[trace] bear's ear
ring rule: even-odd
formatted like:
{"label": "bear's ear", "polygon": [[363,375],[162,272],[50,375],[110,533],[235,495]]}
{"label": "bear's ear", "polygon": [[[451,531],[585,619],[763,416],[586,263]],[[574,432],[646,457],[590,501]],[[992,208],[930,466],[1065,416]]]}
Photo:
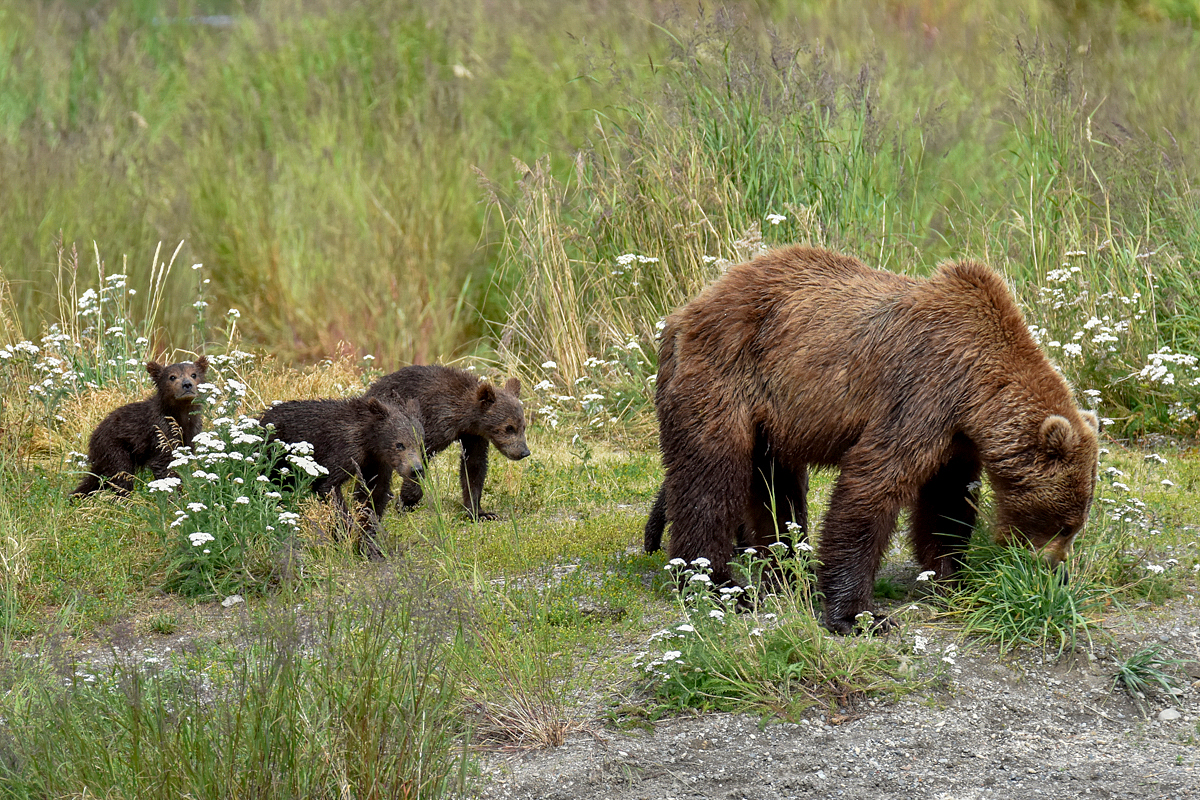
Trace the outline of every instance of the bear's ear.
{"label": "bear's ear", "polygon": [[404,405],[403,410],[409,417],[420,420],[421,416],[419,401],[415,398],[409,398]]}
{"label": "bear's ear", "polygon": [[495,403],[496,399],[496,394],[494,386],[490,382],[484,381],[480,383],[477,392],[477,402],[481,408],[486,409]]}
{"label": "bear's ear", "polygon": [[1059,415],[1050,415],[1041,424],[1039,431],[1039,448],[1057,458],[1064,458],[1074,449],[1078,436],[1068,419]]}
{"label": "bear's ear", "polygon": [[163,366],[155,361],[146,362],[146,368],[147,372],[154,381],[157,382],[163,370]]}
{"label": "bear's ear", "polygon": [[1088,410],[1080,410],[1080,414],[1084,421],[1095,433],[1099,433],[1100,427],[1099,419],[1095,412]]}
{"label": "bear's ear", "polygon": [[376,397],[371,397],[366,400],[366,404],[367,410],[376,416],[382,419],[387,417],[391,413],[391,409],[384,403]]}
{"label": "bear's ear", "polygon": [[193,362],[201,373],[206,373],[209,366],[209,362],[206,355],[202,355]]}
{"label": "bear's ear", "polygon": [[519,398],[521,386],[520,378],[512,377],[504,385],[504,390]]}

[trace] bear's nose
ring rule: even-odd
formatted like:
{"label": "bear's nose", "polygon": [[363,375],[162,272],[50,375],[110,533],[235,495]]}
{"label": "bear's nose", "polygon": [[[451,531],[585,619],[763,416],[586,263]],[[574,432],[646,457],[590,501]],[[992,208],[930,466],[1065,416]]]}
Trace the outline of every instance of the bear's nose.
{"label": "bear's nose", "polygon": [[525,458],[531,455],[531,453],[527,446],[523,450],[515,456],[515,460],[520,460]]}
{"label": "bear's nose", "polygon": [[412,476],[416,478],[422,477],[424,473],[424,467],[422,462],[418,460],[412,467]]}

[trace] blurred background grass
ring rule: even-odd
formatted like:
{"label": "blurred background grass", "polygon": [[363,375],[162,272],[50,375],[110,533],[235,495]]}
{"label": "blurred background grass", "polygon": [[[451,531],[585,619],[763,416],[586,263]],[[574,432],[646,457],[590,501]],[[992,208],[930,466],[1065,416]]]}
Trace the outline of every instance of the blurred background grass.
{"label": "blurred background grass", "polygon": [[[1102,291],[1141,292],[1153,306],[1155,329],[1132,343],[1123,368],[1136,370],[1157,346],[1194,350],[1198,317],[1194,290],[1200,223],[1196,192],[1200,75],[1196,27],[1200,3],[1179,0],[966,2],[736,2],[710,9],[654,2],[433,0],[420,4],[323,0],[158,2],[61,0],[0,7],[0,269],[8,287],[5,339],[34,338],[56,314],[60,283],[97,284],[95,270],[64,276],[57,243],[98,250],[108,272],[129,271],[129,285],[149,296],[154,248],[184,242],[178,263],[204,263],[213,316],[237,306],[245,339],[285,358],[309,361],[341,352],[376,353],[384,366],[470,355],[531,367],[552,358],[568,381],[583,373],[585,360],[636,337],[647,342],[658,319],[718,272],[720,261],[751,256],[758,246],[802,240],[844,249],[883,267],[922,274],[944,257],[980,256],[1006,272],[1043,326],[1061,309],[1037,307],[1037,290],[1068,253],[1084,251],[1090,315]],[[160,346],[199,350],[210,333],[194,329],[195,276],[176,268],[155,311]]]}

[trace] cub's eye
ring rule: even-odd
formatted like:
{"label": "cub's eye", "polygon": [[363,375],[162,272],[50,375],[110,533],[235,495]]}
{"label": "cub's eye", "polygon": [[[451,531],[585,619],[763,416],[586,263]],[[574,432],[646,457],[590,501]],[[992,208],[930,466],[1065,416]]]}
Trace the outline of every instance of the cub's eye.
{"label": "cub's eye", "polygon": [[506,433],[510,434],[516,434],[516,427],[510,424],[506,428]]}
{"label": "cub's eye", "polygon": [[169,378],[169,380],[173,381],[177,380],[177,377],[179,376],[174,375],[170,375]]}
{"label": "cub's eye", "polygon": [[406,445],[402,442],[397,442],[396,446],[398,450],[402,451],[406,449]]}

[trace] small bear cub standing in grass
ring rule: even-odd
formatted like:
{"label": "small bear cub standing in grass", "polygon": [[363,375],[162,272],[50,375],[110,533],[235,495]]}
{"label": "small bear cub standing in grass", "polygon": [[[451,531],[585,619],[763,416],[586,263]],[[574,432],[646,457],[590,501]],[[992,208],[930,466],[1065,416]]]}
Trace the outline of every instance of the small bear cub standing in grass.
{"label": "small bear cub standing in grass", "polygon": [[[525,437],[526,424],[519,395],[520,380],[512,377],[500,388],[465,370],[439,365],[413,365],[384,376],[370,386],[365,395],[396,404],[413,397],[419,401],[425,434],[424,448],[426,459],[445,449],[456,440],[461,443],[460,479],[464,508],[473,520],[493,520],[499,517],[494,513],[481,511],[481,495],[487,472],[489,440],[510,460],[519,460],[531,455]],[[399,496],[405,510],[414,506],[422,499],[422,490],[414,480],[404,479]]]}
{"label": "small bear cub standing in grass", "polygon": [[73,496],[85,496],[109,487],[123,496],[132,490],[136,471],[147,466],[158,480],[171,474],[169,466],[174,448],[190,445],[203,426],[199,405],[192,406],[198,395],[198,385],[204,381],[208,366],[207,356],[201,356],[196,361],[175,363],[165,367],[154,361],[147,362],[146,369],[156,385],[156,394],[144,400],[127,404],[111,412],[97,427],[90,437],[88,446],[89,472],[73,492]]}
{"label": "small bear cub standing in grass", "polygon": [[[346,399],[303,400],[278,403],[263,413],[260,422],[264,427],[273,426],[270,438],[290,443],[307,442],[313,446],[313,459],[329,471],[312,484],[313,491],[324,500],[332,500],[348,530],[353,523],[341,487],[353,477],[359,481],[354,495],[356,504],[365,503],[371,516],[364,528],[366,535],[359,543],[359,548],[375,561],[383,557],[374,536],[391,496],[390,486],[393,472],[397,472],[407,481],[423,474],[422,441],[424,436],[419,405],[414,401],[393,405],[374,398],[356,398]],[[281,464],[277,465],[274,479],[278,483]]]}

